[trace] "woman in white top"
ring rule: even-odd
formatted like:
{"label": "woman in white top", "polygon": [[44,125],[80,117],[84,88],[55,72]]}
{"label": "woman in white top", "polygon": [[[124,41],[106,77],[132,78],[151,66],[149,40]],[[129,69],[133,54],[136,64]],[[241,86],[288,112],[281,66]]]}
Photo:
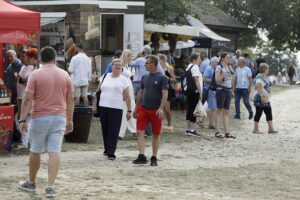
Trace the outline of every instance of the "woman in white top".
{"label": "woman in white top", "polygon": [[[131,79],[134,75],[134,68],[129,68],[128,65],[132,59],[132,53],[129,49],[125,49],[122,53],[120,60],[121,60],[122,71],[122,75],[127,78],[129,86],[129,94],[131,101],[131,107],[134,108],[135,108],[135,101],[134,92],[132,84]],[[126,115],[126,114],[128,110],[126,103],[124,101],[124,107],[123,111],[122,122],[119,134],[119,138],[122,139],[125,135],[127,128],[133,135],[135,139],[136,137],[136,119],[131,116],[131,117],[127,122]]]}
{"label": "woman in white top", "polygon": [[[131,119],[131,100],[129,96],[129,84],[127,79],[122,74],[122,68],[121,64],[120,59],[115,59],[112,63],[112,73],[107,73],[103,75],[100,79],[100,83],[98,87],[97,91],[101,91],[99,103],[99,113],[102,131],[104,147],[104,155],[108,157],[109,160],[115,160],[116,158],[115,153],[117,145],[119,132],[120,130],[124,105],[125,100],[128,109],[126,113],[127,120]],[[96,101],[94,101],[93,111],[96,111]]]}
{"label": "woman in white top", "polygon": [[[190,63],[187,67],[186,69],[187,91],[186,95],[188,100],[187,112],[186,117],[186,130],[185,134],[191,136],[202,136],[195,130],[195,126],[196,118],[193,114],[194,111],[199,101],[201,101],[202,97],[202,84],[203,80],[202,79],[202,75],[199,68],[199,64],[201,60],[199,55],[194,53],[190,55]],[[196,90],[194,91],[190,90],[188,87],[190,84],[195,86],[192,87]]]}
{"label": "woman in white top", "polygon": [[[17,82],[17,96],[18,112],[18,116],[21,116],[21,109],[22,101],[24,94],[25,89],[27,84],[27,80],[37,64],[37,59],[38,53],[36,48],[30,48],[32,49],[28,49],[24,54],[24,59],[22,64],[24,64],[21,69],[17,77],[18,81]],[[22,135],[21,137],[22,145],[18,147],[20,148],[28,148],[28,142],[29,136],[27,132],[26,134]],[[29,122],[30,116],[28,116],[26,120]]]}

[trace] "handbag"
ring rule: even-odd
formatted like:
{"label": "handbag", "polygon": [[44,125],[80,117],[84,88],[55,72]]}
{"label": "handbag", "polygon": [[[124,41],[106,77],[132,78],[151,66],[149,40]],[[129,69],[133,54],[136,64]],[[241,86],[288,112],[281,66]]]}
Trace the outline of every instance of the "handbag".
{"label": "handbag", "polygon": [[[96,94],[96,99],[97,111],[98,112],[94,113],[94,117],[100,117],[99,112],[99,104],[101,92],[101,87],[100,90],[96,92],[95,96]],[[101,85],[103,83],[105,78],[106,78],[107,73],[105,73],[102,80]]]}

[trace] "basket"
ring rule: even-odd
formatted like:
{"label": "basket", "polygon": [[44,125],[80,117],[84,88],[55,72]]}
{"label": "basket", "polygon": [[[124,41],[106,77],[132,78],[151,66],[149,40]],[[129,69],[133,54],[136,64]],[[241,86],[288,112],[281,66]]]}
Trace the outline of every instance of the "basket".
{"label": "basket", "polygon": [[69,133],[70,134],[65,135],[65,140],[66,142],[77,143],[87,143],[89,135],[92,118],[92,106],[88,106],[76,105],[74,109],[73,122],[73,132]]}

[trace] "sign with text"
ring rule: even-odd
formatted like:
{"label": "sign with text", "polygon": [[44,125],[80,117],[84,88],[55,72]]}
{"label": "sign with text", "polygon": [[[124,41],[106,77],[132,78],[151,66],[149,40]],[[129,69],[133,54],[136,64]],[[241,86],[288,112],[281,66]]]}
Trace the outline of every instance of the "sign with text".
{"label": "sign with text", "polygon": [[0,152],[7,152],[11,151],[13,139],[13,134],[14,116],[14,106],[0,106]]}

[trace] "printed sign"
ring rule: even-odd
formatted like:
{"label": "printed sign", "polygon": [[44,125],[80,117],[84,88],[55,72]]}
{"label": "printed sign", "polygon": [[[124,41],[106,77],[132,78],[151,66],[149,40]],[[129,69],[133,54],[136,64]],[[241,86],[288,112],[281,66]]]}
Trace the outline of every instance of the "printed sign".
{"label": "printed sign", "polygon": [[38,42],[38,32],[36,31],[22,31],[14,30],[16,31],[6,30],[1,30],[0,33],[0,43],[16,43],[28,45],[32,45],[37,46]]}
{"label": "printed sign", "polygon": [[0,152],[7,152],[11,151],[13,139],[13,134],[14,116],[14,106],[0,106]]}

